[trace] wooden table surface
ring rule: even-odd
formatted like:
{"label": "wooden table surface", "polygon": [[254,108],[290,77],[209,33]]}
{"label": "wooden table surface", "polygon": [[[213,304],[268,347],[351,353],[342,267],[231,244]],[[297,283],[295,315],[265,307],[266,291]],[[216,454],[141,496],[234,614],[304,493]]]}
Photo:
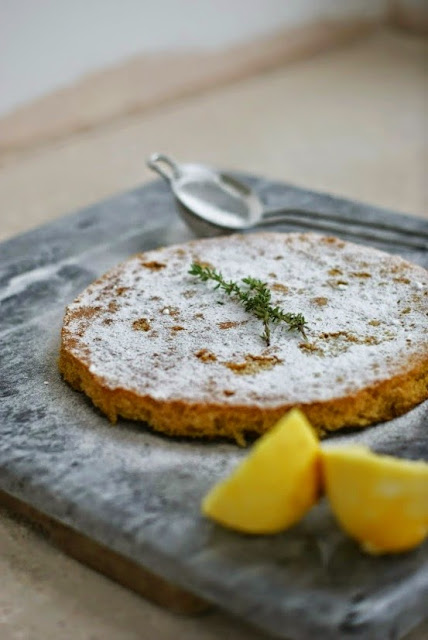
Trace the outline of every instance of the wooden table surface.
{"label": "wooden table surface", "polygon": [[[427,43],[416,37],[382,30],[349,46],[182,99],[156,109],[125,116],[90,130],[72,132],[63,138],[0,156],[0,238],[4,239],[121,190],[125,190],[151,178],[144,160],[153,151],[165,151],[183,160],[202,161],[229,168],[252,172],[427,217],[427,111],[428,97],[425,62],[428,51]],[[3,512],[0,516],[0,635],[5,638],[31,640],[128,640],[140,638],[213,640],[219,637],[247,640],[264,637],[218,611],[195,618],[180,617],[160,609],[60,553],[37,532]],[[427,637],[427,627],[412,633],[412,639]]]}

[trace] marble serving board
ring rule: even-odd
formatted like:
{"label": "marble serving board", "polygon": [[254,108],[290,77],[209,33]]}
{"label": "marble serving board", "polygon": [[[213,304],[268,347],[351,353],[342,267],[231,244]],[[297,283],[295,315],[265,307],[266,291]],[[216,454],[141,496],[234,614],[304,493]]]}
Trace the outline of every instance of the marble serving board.
{"label": "marble serving board", "polygon": [[[113,428],[83,395],[72,390],[60,378],[57,368],[59,337],[64,307],[90,282],[119,261],[136,252],[194,238],[180,218],[166,185],[156,182],[101,203],[3,243],[0,249],[0,486],[2,495],[93,541],[135,567],[139,567],[237,615],[275,637],[294,639],[370,639],[399,638],[423,619],[428,595],[428,545],[398,557],[366,557],[337,527],[323,500],[300,525],[281,535],[250,537],[227,531],[200,517],[199,502],[209,487],[247,453],[231,443],[167,439],[138,424],[122,421]],[[246,177],[260,192],[267,206],[306,208],[341,216],[344,220],[342,237],[352,239],[352,220],[384,221],[427,234],[426,221],[260,179]],[[428,406],[427,402],[399,419],[361,431],[338,436],[334,440],[366,442],[377,450],[415,458],[428,458]],[[372,245],[395,252],[426,266],[428,254],[377,239],[373,231]],[[279,230],[298,230],[294,224],[277,226]],[[101,560],[97,567],[108,573]]]}

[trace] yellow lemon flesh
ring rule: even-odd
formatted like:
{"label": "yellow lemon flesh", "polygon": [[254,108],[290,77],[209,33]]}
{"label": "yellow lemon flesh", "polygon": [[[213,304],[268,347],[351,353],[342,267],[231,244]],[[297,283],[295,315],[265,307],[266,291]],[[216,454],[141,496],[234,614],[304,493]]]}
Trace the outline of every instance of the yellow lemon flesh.
{"label": "yellow lemon flesh", "polygon": [[345,531],[359,543],[369,553],[391,553],[409,550],[422,542],[428,533],[428,463],[411,461],[375,454],[365,447],[355,445],[351,446],[325,449],[322,453],[322,469],[326,491],[332,510]]}
{"label": "yellow lemon flesh", "polygon": [[310,508],[316,501],[319,494],[320,477],[319,472],[319,448],[318,441],[307,419],[299,410],[294,409],[286,415],[268,432],[257,441],[249,455],[238,466],[229,477],[213,487],[202,502],[202,510],[204,514],[221,524],[242,532],[256,534],[279,532],[296,523]]}

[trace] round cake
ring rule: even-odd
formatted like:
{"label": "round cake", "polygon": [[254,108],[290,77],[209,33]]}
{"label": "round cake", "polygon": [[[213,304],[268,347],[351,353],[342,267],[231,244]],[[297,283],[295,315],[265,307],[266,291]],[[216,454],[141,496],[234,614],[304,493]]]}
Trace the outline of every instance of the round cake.
{"label": "round cake", "polygon": [[[300,407],[319,433],[384,421],[404,413],[428,397],[428,342],[427,337],[428,271],[382,251],[311,233],[259,233],[198,240],[133,256],[90,285],[65,311],[59,367],[65,379],[76,389],[84,392],[113,423],[118,416],[147,422],[153,429],[177,436],[228,437],[242,443],[246,433],[261,434],[267,430],[291,407]],[[267,338],[263,316],[246,302],[254,293],[247,278],[257,279],[268,292],[270,309],[300,320],[300,326],[272,320]],[[225,286],[218,286],[220,275]]]}

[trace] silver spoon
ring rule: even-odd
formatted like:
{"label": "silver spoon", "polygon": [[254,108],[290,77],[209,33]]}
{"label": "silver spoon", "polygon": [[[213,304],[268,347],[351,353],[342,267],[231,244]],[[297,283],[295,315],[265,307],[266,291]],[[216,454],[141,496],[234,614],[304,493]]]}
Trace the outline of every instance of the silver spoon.
{"label": "silver spoon", "polygon": [[[283,222],[292,225],[330,233],[337,233],[372,241],[377,241],[420,249],[427,249],[427,243],[421,242],[421,232],[415,233],[407,229],[384,223],[361,220],[347,221],[336,215],[293,208],[267,211],[255,190],[230,175],[204,165],[196,164],[178,164],[166,155],[157,153],[148,158],[147,165],[168,182],[177,200],[185,222],[199,235],[210,236],[262,227]],[[374,234],[373,229],[383,231],[382,235]]]}

